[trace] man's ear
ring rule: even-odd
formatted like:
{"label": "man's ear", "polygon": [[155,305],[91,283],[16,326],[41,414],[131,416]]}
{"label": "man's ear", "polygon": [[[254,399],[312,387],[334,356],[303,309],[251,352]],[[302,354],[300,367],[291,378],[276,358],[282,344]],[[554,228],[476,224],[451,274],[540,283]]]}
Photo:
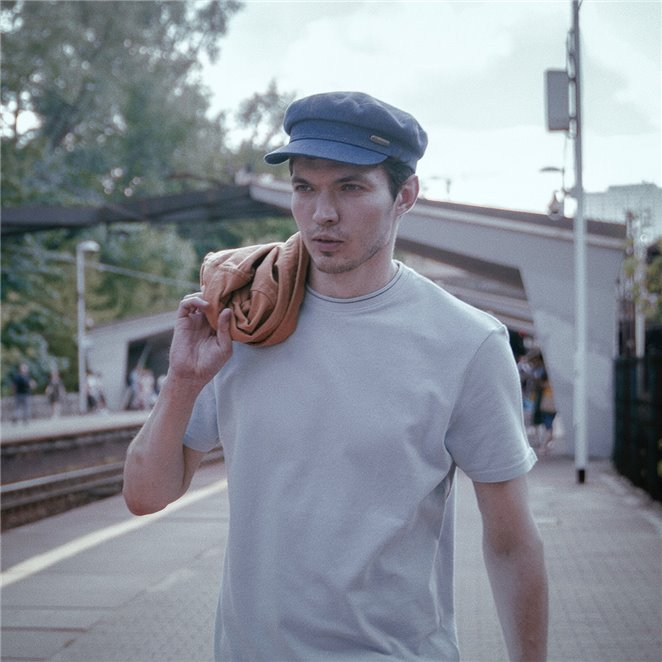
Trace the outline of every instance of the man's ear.
{"label": "man's ear", "polygon": [[395,203],[397,212],[399,216],[403,215],[411,209],[415,203],[418,197],[420,189],[420,185],[418,177],[414,174],[409,177],[402,186],[396,197]]}

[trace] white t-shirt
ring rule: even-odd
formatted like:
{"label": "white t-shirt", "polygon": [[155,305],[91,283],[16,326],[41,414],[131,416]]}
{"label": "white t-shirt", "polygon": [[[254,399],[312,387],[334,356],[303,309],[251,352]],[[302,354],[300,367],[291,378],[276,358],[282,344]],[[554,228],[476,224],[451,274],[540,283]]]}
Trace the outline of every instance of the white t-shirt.
{"label": "white t-shirt", "polygon": [[420,659],[455,660],[458,656],[453,607],[454,466],[481,482],[505,481],[527,472],[536,461],[523,429],[520,383],[504,326],[492,317],[465,304],[402,264],[397,275],[383,290],[355,299],[332,299],[307,291],[295,333],[281,344],[263,349],[235,343],[233,357],[199,396],[185,439],[186,446],[203,451],[222,442],[227,466],[230,519],[215,643],[217,660],[313,661],[334,660]]}

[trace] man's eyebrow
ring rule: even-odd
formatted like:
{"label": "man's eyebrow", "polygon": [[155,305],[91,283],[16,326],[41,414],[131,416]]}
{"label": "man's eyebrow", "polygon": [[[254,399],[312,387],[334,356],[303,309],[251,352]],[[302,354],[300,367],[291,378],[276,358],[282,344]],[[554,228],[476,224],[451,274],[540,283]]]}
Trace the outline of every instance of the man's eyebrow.
{"label": "man's eyebrow", "polygon": [[[333,182],[339,184],[340,184],[358,181],[363,182],[367,181],[369,179],[362,173],[354,173],[340,177]],[[292,175],[290,181],[293,183],[304,183],[308,184],[309,182],[306,178],[300,175]]]}
{"label": "man's eyebrow", "polygon": [[366,182],[367,178],[363,173],[352,173],[352,174],[342,177],[337,180],[336,179],[337,183],[346,183],[354,181]]}

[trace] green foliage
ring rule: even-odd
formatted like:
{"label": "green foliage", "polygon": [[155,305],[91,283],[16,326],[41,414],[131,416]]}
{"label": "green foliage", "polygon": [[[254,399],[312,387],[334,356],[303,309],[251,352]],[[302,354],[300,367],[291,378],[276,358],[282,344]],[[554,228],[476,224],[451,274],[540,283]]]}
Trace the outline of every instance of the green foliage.
{"label": "green foliage", "polygon": [[179,228],[179,234],[192,242],[199,264],[202,258],[209,252],[240,246],[245,246],[278,241],[284,241],[296,232],[296,224],[291,217],[270,217],[261,219],[249,220],[244,219],[212,224],[198,224]]}
{"label": "green foliage", "polygon": [[655,249],[651,251],[652,257],[646,268],[647,312],[649,320],[655,324],[662,325],[662,240],[657,242]]}
{"label": "green foliage", "polygon": [[[222,118],[207,119],[208,93],[200,82],[200,55],[215,59],[230,16],[240,7],[238,1],[212,2],[29,2],[3,3],[1,11],[3,76],[0,89],[3,121],[3,162],[12,166],[13,175],[3,179],[3,205],[76,200],[100,204],[107,197],[166,192],[169,174],[178,169],[196,170],[210,165],[223,143]],[[30,178],[20,176],[28,170],[33,174]]]}
{"label": "green foliage", "polygon": [[[112,204],[134,195],[156,195],[192,186],[172,174],[183,171],[206,173],[223,169],[225,131],[222,117],[208,118],[209,93],[200,82],[201,56],[215,60],[230,17],[241,6],[237,1],[207,2],[3,2],[0,8],[2,71],[0,90],[3,207],[30,204]],[[2,249],[2,329],[3,375],[21,360],[27,360],[40,383],[54,363],[60,368],[69,388],[75,387],[75,340],[76,312],[74,265],[53,258],[53,252],[72,258],[77,241],[94,237],[102,246],[101,261],[175,280],[191,281],[197,270],[197,257],[189,242],[179,237],[174,229],[134,226],[129,233],[116,233],[100,227],[84,235],[69,231],[47,232],[4,239]],[[173,306],[186,288],[89,270],[88,310],[96,323]]]}
{"label": "green foliage", "polygon": [[14,238],[3,240],[2,263],[2,340],[3,375],[24,360],[30,364],[33,377],[44,384],[51,365],[66,370],[71,362],[68,358],[69,352],[59,353],[63,337],[66,344],[73,341],[75,330],[72,335],[69,328],[69,320],[75,320],[75,300],[70,307],[66,300],[71,296],[66,288],[68,273],[46,256],[49,242],[44,238],[27,235],[18,239]]}
{"label": "green foliage", "polygon": [[[193,285],[197,283],[199,262],[194,249],[189,242],[179,236],[175,227],[169,226],[155,228],[145,224],[133,224],[119,232],[117,228],[98,227],[91,235],[101,246],[99,262],[125,268],[128,272],[147,273],[154,278],[149,281],[140,281],[137,288],[135,276],[102,271],[96,273],[89,305],[89,311],[96,324],[124,318],[146,315],[175,308],[182,296],[191,290]],[[125,294],[128,290],[133,294],[129,299]],[[180,281],[179,286],[168,281]]]}
{"label": "green foliage", "polygon": [[[294,99],[294,94],[290,92],[279,92],[276,81],[272,80],[264,93],[256,93],[241,104],[236,116],[237,124],[244,129],[245,135],[236,152],[236,160],[243,165],[245,169],[252,173],[259,173],[263,172],[274,173],[274,167],[266,165],[263,159],[264,154],[278,146],[276,139],[281,136],[282,119],[287,107]],[[287,172],[287,166],[283,166],[281,173]]]}
{"label": "green foliage", "polygon": [[625,290],[624,294],[627,299],[634,302],[644,313],[648,322],[654,325],[662,325],[662,239],[648,248],[646,261],[642,258],[641,265],[636,257],[632,240],[629,239],[626,246],[626,257],[623,263],[623,271]]}
{"label": "green foliage", "polygon": [[[213,61],[220,54],[220,41],[240,3],[233,0],[97,2],[60,0],[44,2],[3,2],[0,8],[2,75],[0,83],[2,206],[34,204],[114,206],[132,198],[172,193],[234,182],[240,172],[267,172],[262,157],[274,145],[284,110],[293,95],[279,92],[275,82],[242,104],[236,118],[243,141],[229,148],[226,116],[209,116],[209,91],[201,82],[201,56]],[[91,238],[100,244],[100,254],[86,257],[86,307],[90,323],[95,324],[172,309],[197,280],[200,260],[210,250],[288,238],[296,229],[291,219],[270,218],[238,223],[202,223],[184,227],[154,227],[141,223],[96,227],[84,231],[62,230],[7,237],[2,244],[2,368],[4,379],[20,361],[26,360],[42,389],[52,366],[58,367],[69,390],[77,389],[75,253],[77,243]]]}
{"label": "green foliage", "polygon": [[[30,364],[32,373],[41,387],[45,386],[51,366],[55,365],[60,369],[67,388],[77,389],[76,344],[77,317],[75,251],[80,238],[60,231],[8,238],[3,243],[2,283],[3,287],[2,330],[3,372],[9,371],[23,359]],[[143,225],[132,225],[129,229],[98,227],[87,233],[85,238],[97,240],[101,248],[99,256],[86,256],[86,308],[88,323],[95,325],[123,318],[149,314],[174,308],[183,294],[191,290],[197,279],[197,257],[191,244],[179,236],[173,227],[155,228]],[[111,264],[137,274],[148,273],[155,280],[159,278],[166,282],[145,281],[132,275],[119,275],[113,272],[99,271],[94,268],[99,263]],[[172,280],[180,281],[180,285],[172,284]]]}

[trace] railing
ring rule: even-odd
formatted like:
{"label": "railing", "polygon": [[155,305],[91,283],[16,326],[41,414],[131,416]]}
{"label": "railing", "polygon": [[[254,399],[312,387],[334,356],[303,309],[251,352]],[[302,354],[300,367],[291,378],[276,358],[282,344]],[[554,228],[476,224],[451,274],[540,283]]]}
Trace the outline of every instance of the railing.
{"label": "railing", "polygon": [[[60,513],[87,503],[119,493],[122,488],[124,462],[106,463],[0,485],[0,510],[2,531]],[[223,450],[218,448],[206,454],[202,463],[223,461]]]}
{"label": "railing", "polygon": [[[10,434],[5,434],[0,447],[0,527],[2,531],[74,508],[94,500],[116,494],[121,490],[124,461],[128,445],[148,416],[146,412],[125,412],[96,416],[62,418],[44,422],[32,421],[29,426],[10,427]],[[204,461],[223,461],[222,449],[218,449],[207,454]]]}
{"label": "railing", "polygon": [[662,355],[652,355],[641,359],[624,357],[615,360],[615,437],[613,460],[616,469],[636,485],[642,488],[658,501],[662,501]]}
{"label": "railing", "polygon": [[[51,417],[52,413],[50,404],[46,395],[40,394],[32,394],[30,397],[30,420],[46,419]],[[79,401],[77,392],[73,392],[64,394],[61,404],[61,416],[75,415],[79,413]],[[1,416],[3,424],[10,424],[14,416],[15,411],[15,400],[13,396],[9,395],[0,398]]]}

